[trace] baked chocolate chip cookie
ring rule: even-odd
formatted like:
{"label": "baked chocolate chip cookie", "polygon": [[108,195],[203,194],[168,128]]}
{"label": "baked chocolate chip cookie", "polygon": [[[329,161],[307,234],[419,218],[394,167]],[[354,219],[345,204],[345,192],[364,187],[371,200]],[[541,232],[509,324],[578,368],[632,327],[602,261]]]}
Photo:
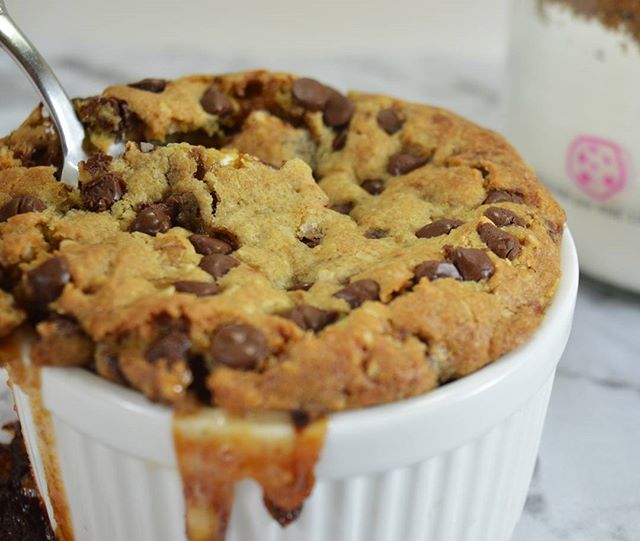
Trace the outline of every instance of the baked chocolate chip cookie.
{"label": "baked chocolate chip cookie", "polygon": [[[361,93],[344,94],[313,79],[260,71],[218,76],[194,76],[172,81],[153,79],[107,88],[100,96],[74,100],[92,156],[81,165],[79,189],[70,189],[56,180],[61,149],[49,121],[37,109],[21,127],[0,142],[0,334],[7,336],[25,322],[38,330],[32,358],[37,364],[83,366],[110,380],[141,390],[151,399],[179,406],[202,402],[234,410],[286,410],[315,415],[393,401],[418,394],[475,371],[525,341],[539,323],[560,279],[559,249],[565,214],[505,139],[442,109]],[[126,142],[124,154],[115,158],[107,154],[113,142]]]}

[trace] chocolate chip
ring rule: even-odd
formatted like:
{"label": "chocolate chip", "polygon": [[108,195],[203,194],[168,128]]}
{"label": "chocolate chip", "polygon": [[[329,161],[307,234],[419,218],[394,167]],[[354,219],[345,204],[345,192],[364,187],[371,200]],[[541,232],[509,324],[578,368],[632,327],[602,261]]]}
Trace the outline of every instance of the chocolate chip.
{"label": "chocolate chip", "polygon": [[306,78],[299,78],[294,81],[292,85],[292,94],[295,100],[306,109],[312,111],[318,111],[324,108],[329,98],[330,94],[329,88],[314,79]]}
{"label": "chocolate chip", "polygon": [[345,146],[347,141],[348,130],[344,129],[338,133],[335,137],[332,143],[332,150],[337,151],[342,150]]}
{"label": "chocolate chip", "polygon": [[508,232],[502,230],[490,223],[483,223],[478,225],[477,230],[480,237],[495,254],[504,259],[512,260],[518,256],[521,250],[520,242],[515,236]]}
{"label": "chocolate chip", "polygon": [[66,284],[71,281],[71,276],[69,267],[66,259],[61,256],[57,256],[50,259],[41,264],[27,273],[27,280],[30,288],[31,298],[37,305],[44,306],[57,299],[61,294]]}
{"label": "chocolate chip", "polygon": [[237,237],[232,233],[225,229],[217,228],[210,232],[210,236],[217,239],[221,240],[225,242],[232,247],[232,250],[236,250],[239,246]]}
{"label": "chocolate chip", "polygon": [[387,172],[394,176],[404,175],[428,163],[431,157],[419,156],[415,156],[411,154],[400,152],[390,157],[387,166]]}
{"label": "chocolate chip", "polygon": [[394,108],[390,107],[379,111],[377,118],[377,123],[384,131],[390,135],[394,134],[402,128],[404,121],[398,114]]}
{"label": "chocolate chip", "polygon": [[422,278],[425,277],[431,281],[444,278],[451,278],[455,280],[462,280],[462,276],[454,264],[448,261],[440,261],[431,260],[423,262],[416,267],[414,273],[415,280],[418,281]]}
{"label": "chocolate chip", "polygon": [[178,362],[184,359],[191,346],[191,342],[187,333],[178,329],[172,329],[166,334],[156,339],[149,347],[146,352],[145,357],[149,362],[154,363],[162,359],[166,360],[170,363]]}
{"label": "chocolate chip", "polygon": [[371,279],[364,279],[353,282],[334,295],[336,297],[345,300],[352,309],[358,307],[366,301],[372,301],[379,300],[379,287],[378,283]]}
{"label": "chocolate chip", "polygon": [[382,193],[385,188],[385,184],[383,180],[377,179],[369,179],[362,182],[361,187],[371,195],[378,195]]}
{"label": "chocolate chip", "polygon": [[38,198],[30,195],[25,195],[21,196],[15,196],[10,200],[0,207],[0,223],[7,221],[10,218],[16,215],[32,212],[40,212],[46,209],[46,205]]}
{"label": "chocolate chip", "polygon": [[448,234],[454,229],[462,225],[465,222],[453,219],[440,219],[424,226],[416,232],[416,237],[421,238],[430,238]]}
{"label": "chocolate chip", "polygon": [[336,92],[331,94],[324,108],[323,120],[326,125],[333,128],[339,128],[348,124],[353,116],[355,109],[353,102],[347,97]]}
{"label": "chocolate chip", "polygon": [[365,232],[365,237],[369,239],[380,239],[384,238],[388,236],[388,230],[384,229],[377,228],[373,228],[368,230]]}
{"label": "chocolate chip", "polygon": [[353,202],[342,202],[344,203],[340,203],[334,204],[331,208],[331,210],[342,214],[347,215],[353,210],[354,206],[355,206]]}
{"label": "chocolate chip", "polygon": [[192,149],[191,153],[196,163],[196,170],[194,174],[194,178],[198,180],[203,180],[207,170],[204,159],[204,153],[202,149],[198,147]]}
{"label": "chocolate chip", "polygon": [[165,79],[157,78],[146,78],[134,83],[131,83],[127,86],[134,88],[154,93],[160,93],[164,91],[167,85],[167,81]]}
{"label": "chocolate chip", "polygon": [[190,355],[188,361],[189,366],[192,376],[192,382],[187,389],[194,394],[203,403],[208,404],[212,404],[212,395],[206,384],[206,382],[210,372],[208,365],[203,357],[199,356]]}
{"label": "chocolate chip", "polygon": [[494,265],[484,251],[479,249],[447,246],[445,249],[448,256],[453,262],[460,272],[465,280],[478,281],[489,278],[494,274],[495,270]]}
{"label": "chocolate chip", "polygon": [[117,201],[121,199],[125,192],[125,185],[120,175],[116,173],[106,173],[97,179],[91,182],[80,184],[80,190],[81,196],[84,204],[87,209],[93,212],[102,212],[108,210]]}
{"label": "chocolate chip", "polygon": [[134,112],[131,109],[126,101],[117,99],[120,120],[120,124],[123,135],[127,131],[138,129],[138,133],[141,133],[143,123],[139,116]]}
{"label": "chocolate chip", "polygon": [[545,220],[546,228],[549,235],[553,242],[557,244],[561,241],[564,229],[564,223],[556,223],[550,220]]}
{"label": "chocolate chip", "polygon": [[103,343],[97,345],[94,355],[93,364],[92,362],[94,371],[108,380],[122,384],[126,384],[127,380],[122,371],[119,358],[116,352],[112,348],[114,347]]}
{"label": "chocolate chip", "polygon": [[130,232],[141,232],[153,236],[159,233],[166,232],[172,226],[171,217],[168,208],[162,204],[154,204],[140,210],[129,228]]}
{"label": "chocolate chip", "polygon": [[313,286],[313,282],[301,282],[295,284],[291,286],[286,290],[291,291],[296,291],[300,290],[307,291]]}
{"label": "chocolate chip", "polygon": [[213,360],[235,369],[242,370],[250,370],[256,367],[258,363],[265,359],[269,353],[268,345],[265,337],[259,330],[251,326],[242,324],[229,324],[218,328],[211,341],[210,352]]}
{"label": "chocolate chip", "polygon": [[177,292],[193,294],[199,297],[210,296],[219,293],[220,289],[216,284],[207,282],[195,281],[179,281],[174,283],[174,286]]}
{"label": "chocolate chip", "polygon": [[264,499],[264,503],[271,516],[277,521],[280,526],[284,528],[296,520],[301,514],[303,506],[302,504],[292,509],[286,509],[281,507],[265,496]]}
{"label": "chocolate chip", "polygon": [[217,203],[218,205],[219,200],[216,193],[212,191],[211,194],[212,200],[211,207],[212,215],[214,215],[215,216],[217,208]]}
{"label": "chocolate chip", "polygon": [[310,248],[314,248],[318,246],[321,242],[323,237],[318,235],[314,235],[316,236],[306,236],[298,239],[300,240],[300,241]]}
{"label": "chocolate chip", "polygon": [[247,99],[253,99],[257,98],[263,94],[264,90],[264,86],[263,82],[258,79],[251,79],[242,87],[238,89],[237,94],[238,96],[243,97]]}
{"label": "chocolate chip", "polygon": [[232,257],[227,255],[214,253],[203,257],[199,266],[208,273],[215,278],[219,278],[225,275],[233,268],[239,266],[239,261]]}
{"label": "chocolate chip", "polygon": [[200,100],[200,103],[202,107],[207,113],[223,117],[233,113],[234,109],[233,104],[227,96],[214,87],[212,86],[203,94]]}
{"label": "chocolate chip", "polygon": [[57,333],[66,339],[68,339],[79,335],[87,337],[79,322],[69,317],[62,316],[58,314],[53,313],[47,323],[54,325]]}
{"label": "chocolate chip", "polygon": [[311,420],[310,415],[306,412],[302,410],[294,410],[290,412],[291,419],[294,425],[297,430],[301,430],[305,428],[310,424]]}
{"label": "chocolate chip", "polygon": [[133,114],[126,101],[112,97],[99,96],[85,99],[76,99],[74,102],[79,118],[84,125],[92,130],[120,135],[124,134],[126,131],[131,130],[140,124],[140,120],[134,112]]}
{"label": "chocolate chip", "polygon": [[492,221],[496,225],[500,227],[507,226],[517,226],[524,227],[525,223],[523,219],[513,212],[507,209],[499,207],[489,207],[483,214]]}
{"label": "chocolate chip", "polygon": [[20,159],[23,167],[45,166],[49,166],[55,161],[59,160],[59,149],[54,145],[49,145],[49,143],[44,141],[29,142],[33,145],[31,148],[17,149],[14,150],[16,157]]}
{"label": "chocolate chip", "polygon": [[490,170],[485,167],[480,165],[473,168],[477,170],[478,170],[483,178],[484,179],[485,179],[489,178],[490,174]]}
{"label": "chocolate chip", "polygon": [[491,190],[482,204],[492,204],[502,202],[510,202],[520,204],[524,204],[524,200],[521,194],[505,190]]}
{"label": "chocolate chip", "polygon": [[334,322],[338,316],[337,312],[323,310],[309,305],[302,305],[294,308],[283,316],[292,321],[302,329],[318,332],[328,325]]}
{"label": "chocolate chip", "polygon": [[112,162],[113,158],[109,155],[102,152],[96,152],[89,157],[83,164],[84,169],[93,179],[105,173],[107,173]]}
{"label": "chocolate chip", "polygon": [[200,234],[194,234],[189,237],[189,240],[197,253],[205,256],[213,254],[230,254],[233,250],[233,246],[229,243],[223,240],[206,235]]}
{"label": "chocolate chip", "polygon": [[0,264],[0,289],[4,289],[6,291],[10,291],[19,283],[21,276],[21,272],[17,266],[12,266],[2,267]]}
{"label": "chocolate chip", "polygon": [[171,218],[172,224],[195,232],[199,232],[203,230],[203,225],[201,217],[199,204],[194,194],[190,192],[175,193],[166,198],[163,203],[166,207]]}

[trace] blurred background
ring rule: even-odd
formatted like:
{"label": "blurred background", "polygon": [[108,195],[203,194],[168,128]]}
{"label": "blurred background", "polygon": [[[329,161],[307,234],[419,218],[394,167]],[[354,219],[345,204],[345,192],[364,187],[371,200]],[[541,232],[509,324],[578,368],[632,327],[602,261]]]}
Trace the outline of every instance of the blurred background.
{"label": "blurred background", "polygon": [[150,1],[112,0],[108,2],[73,0],[44,1],[40,0],[8,0],[8,4],[16,20],[43,45],[49,46],[73,39],[79,45],[89,40],[94,46],[153,47],[160,51],[174,48],[216,51],[229,50],[251,53],[257,51],[337,52],[342,53],[355,51],[386,52],[430,51],[434,53],[494,57],[504,53],[508,0],[403,0],[392,2],[380,0],[326,0],[319,2],[292,0],[222,0]]}
{"label": "blurred background", "polygon": [[[355,88],[442,105],[502,133],[506,128],[505,87],[509,10],[513,0],[326,0],[320,3],[297,0],[217,0],[170,1],[166,0],[5,0],[14,17],[48,59],[71,95],[91,95],[112,83],[136,81],[144,77],[172,77],[193,72],[221,72],[260,67],[292,71],[319,78],[341,89]],[[580,291],[573,334],[558,372],[537,467],[524,514],[513,541],[632,541],[640,539],[640,467],[640,372],[637,361],[640,344],[631,329],[640,329],[639,299],[615,294],[584,281]],[[0,133],[7,133],[21,121],[37,101],[27,81],[7,57],[0,54]]]}
{"label": "blurred background", "polygon": [[[179,2],[164,0],[113,0],[106,2],[91,0],[7,0],[8,8],[16,21],[45,54],[71,95],[84,95],[99,92],[105,84],[135,80],[145,76],[176,76],[191,72],[216,72],[261,67],[312,74],[342,88],[357,88],[393,94],[410,99],[445,103],[452,76],[460,77],[455,83],[462,92],[460,99],[465,99],[465,89],[482,98],[495,98],[493,89],[482,88],[482,71],[495,81],[507,51],[507,0],[403,0],[392,2],[377,0],[328,0],[320,2],[293,0],[217,0],[191,0]],[[0,132],[7,132],[27,113],[36,98],[28,84],[8,58],[0,56],[3,116],[0,120]],[[479,111],[479,120],[496,124]],[[475,103],[468,103],[468,108],[473,114]]]}

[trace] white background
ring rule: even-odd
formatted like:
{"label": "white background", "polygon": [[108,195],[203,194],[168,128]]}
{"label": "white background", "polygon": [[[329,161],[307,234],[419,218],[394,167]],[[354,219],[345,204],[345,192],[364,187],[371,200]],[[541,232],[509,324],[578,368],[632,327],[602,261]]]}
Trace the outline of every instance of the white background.
{"label": "white background", "polygon": [[[502,66],[506,55],[509,3],[519,0],[268,0],[5,0],[12,17],[46,57],[71,96],[84,96],[99,93],[106,84],[125,83],[146,76],[173,77],[196,72],[219,73],[244,69],[265,68],[313,75],[341,89],[356,88],[449,107],[448,90],[453,85],[471,96],[469,108],[456,104],[460,113],[497,130],[502,127],[484,114],[484,106],[476,107],[470,92],[495,102],[495,92],[485,82],[501,88]],[[0,54],[0,108],[0,133],[7,133],[23,120],[39,99],[9,57]],[[387,73],[380,73],[383,63]]]}
{"label": "white background", "polygon": [[54,43],[75,41],[80,48],[86,40],[106,46],[128,46],[164,49],[172,46],[209,51],[291,50],[309,52],[353,52],[444,53],[490,57],[504,54],[508,0],[325,0],[321,1],[291,0],[6,0],[9,10],[37,44],[50,46]]}

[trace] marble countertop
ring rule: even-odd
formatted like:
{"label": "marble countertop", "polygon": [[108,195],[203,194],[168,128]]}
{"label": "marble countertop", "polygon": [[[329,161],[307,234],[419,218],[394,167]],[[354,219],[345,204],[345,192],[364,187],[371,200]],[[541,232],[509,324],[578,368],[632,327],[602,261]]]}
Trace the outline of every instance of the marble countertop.
{"label": "marble countertop", "polygon": [[[620,296],[583,279],[580,289],[573,332],[558,371],[535,474],[522,518],[512,541],[640,541],[640,322],[640,299]],[[153,54],[100,50],[91,55],[84,52],[60,49],[47,55],[71,95],[85,95],[97,92],[109,83],[136,80],[146,76],[175,76],[191,72],[218,72],[257,67],[294,71],[315,76],[340,88],[359,88],[442,105],[496,130],[504,131],[505,124],[502,62],[422,56],[381,58],[368,56],[312,57],[308,56],[208,55],[186,51],[157,51]],[[26,115],[35,102],[35,96],[18,70],[5,58],[0,58],[0,133],[6,133]],[[3,414],[0,400],[0,421]]]}

